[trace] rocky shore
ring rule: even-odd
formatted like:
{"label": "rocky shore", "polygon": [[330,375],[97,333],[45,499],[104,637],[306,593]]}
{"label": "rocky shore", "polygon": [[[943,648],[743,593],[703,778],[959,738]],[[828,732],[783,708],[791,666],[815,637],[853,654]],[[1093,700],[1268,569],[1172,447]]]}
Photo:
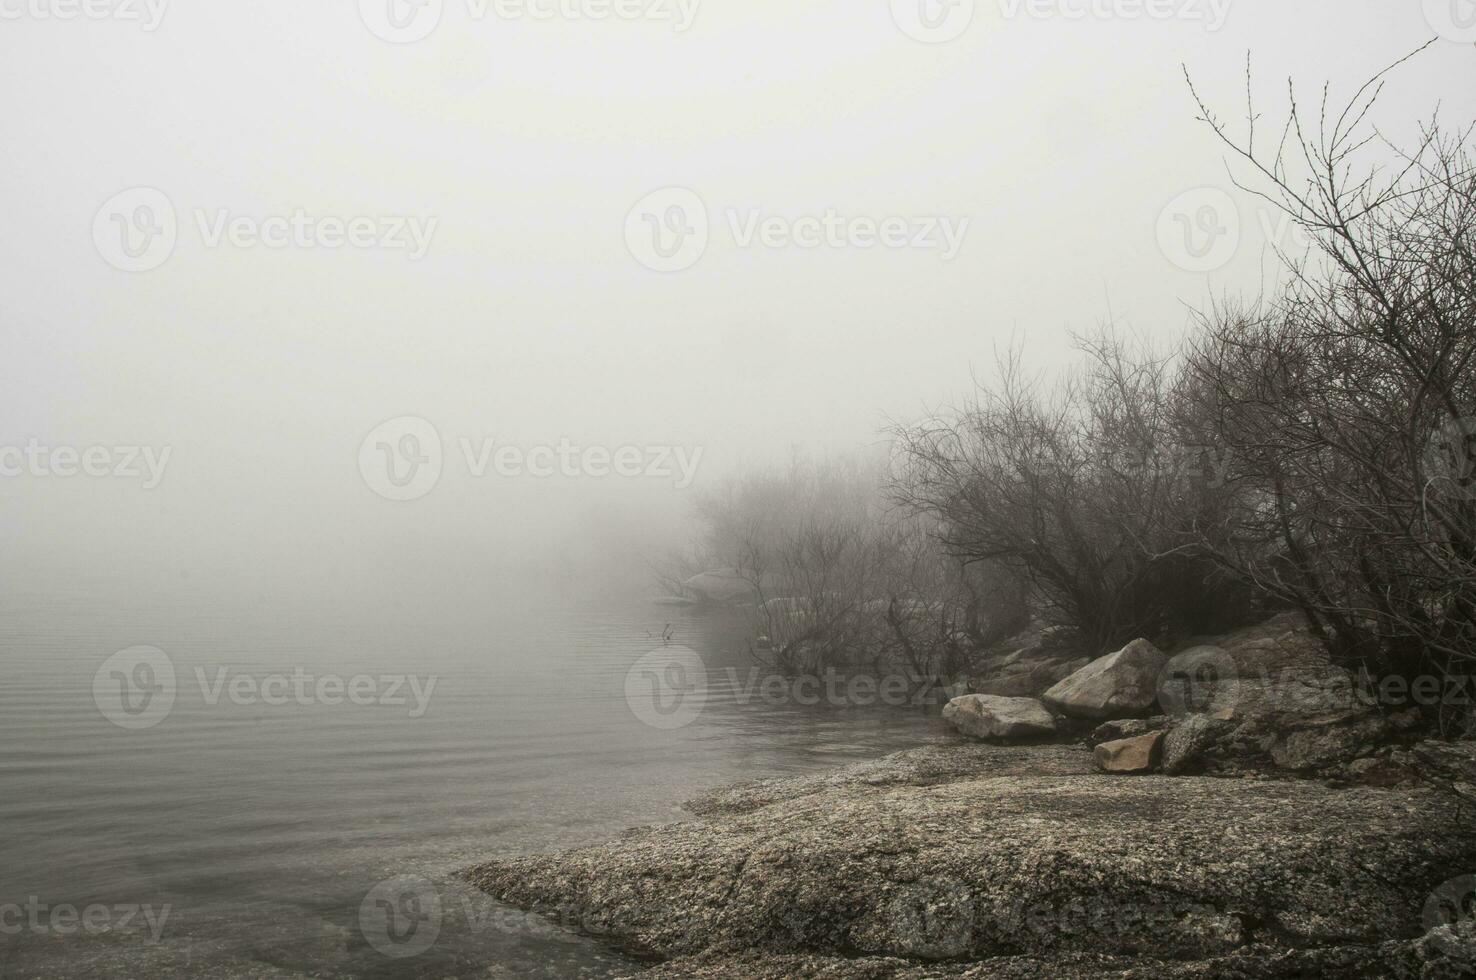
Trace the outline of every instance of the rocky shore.
{"label": "rocky shore", "polygon": [[[650,961],[646,977],[1376,977],[1476,977],[1476,809],[1469,801],[1471,752],[1430,743],[1392,749],[1364,744],[1374,724],[1350,708],[1277,697],[1269,716],[1264,691],[1237,690],[1236,703],[1203,712],[1154,713],[1184,707],[1149,682],[1168,657],[1136,646],[1067,670],[1016,657],[1036,684],[1050,684],[1041,701],[951,705],[958,738],[817,776],[755,781],[714,791],[686,804],[693,820],[629,831],[615,841],[560,853],[497,861],[466,870],[465,878],[506,903],[547,914]],[[1284,647],[1261,634],[1241,636],[1221,662],[1266,663]],[[1162,745],[1178,733],[1170,767]],[[1002,744],[1013,733],[1033,744]],[[1060,741],[1041,742],[1059,724]]]}

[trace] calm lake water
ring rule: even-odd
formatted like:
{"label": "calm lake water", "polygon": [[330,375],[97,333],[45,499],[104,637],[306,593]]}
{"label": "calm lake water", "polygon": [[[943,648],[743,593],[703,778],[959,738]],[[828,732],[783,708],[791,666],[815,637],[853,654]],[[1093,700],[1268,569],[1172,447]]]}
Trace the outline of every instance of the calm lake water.
{"label": "calm lake water", "polygon": [[[891,707],[806,707],[743,694],[750,666],[745,628],[733,612],[661,607],[643,600],[597,601],[489,594],[470,599],[431,590],[376,602],[225,602],[189,592],[127,603],[84,595],[6,596],[0,605],[0,977],[235,976],[608,976],[633,965],[590,939],[513,912],[450,878],[453,871],[488,858],[600,840],[630,825],[683,819],[679,802],[715,785],[762,776],[815,771],[927,742],[942,733],[934,711]],[[709,698],[691,724],[666,731],[641,722],[626,699],[627,671],[661,643],[668,622],[671,648],[694,650],[708,666]],[[137,715],[118,714],[119,680],[103,665],[115,652],[140,645],[159,648],[177,675],[174,703],[130,701]],[[358,699],[404,703],[336,703],[331,681],[320,701],[314,683],[325,676],[351,687],[363,675]],[[413,674],[423,690],[435,678],[422,714],[409,683],[392,693],[381,677]],[[160,677],[128,669],[120,675],[147,691]],[[381,928],[392,911],[404,914],[392,938]],[[157,720],[150,728],[120,728],[103,711],[128,723]],[[289,683],[307,677],[305,705]],[[387,913],[377,900],[401,895]]]}

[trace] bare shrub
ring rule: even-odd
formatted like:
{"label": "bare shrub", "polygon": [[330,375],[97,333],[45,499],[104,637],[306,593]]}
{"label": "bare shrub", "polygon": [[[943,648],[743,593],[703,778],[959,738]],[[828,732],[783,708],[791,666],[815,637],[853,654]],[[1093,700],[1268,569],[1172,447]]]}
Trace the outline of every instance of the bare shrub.
{"label": "bare shrub", "polygon": [[883,461],[849,458],[818,463],[796,458],[787,469],[749,471],[703,499],[697,513],[707,529],[706,547],[710,562],[737,569],[752,586],[756,657],[789,674],[816,674],[831,670],[879,674],[903,671],[919,679],[951,679],[968,672],[983,649],[1029,621],[1023,593],[999,568],[968,567],[942,551],[928,524],[897,511],[887,495]]}
{"label": "bare shrub", "polygon": [[1366,121],[1383,85],[1380,75],[1334,112],[1324,94],[1316,133],[1309,130],[1294,93],[1278,144],[1258,145],[1255,113],[1238,139],[1200,102],[1204,118],[1254,175],[1254,190],[1298,222],[1316,246],[1309,256],[1284,255],[1289,283],[1276,297],[1252,309],[1210,311],[1189,355],[1183,390],[1186,428],[1222,448],[1233,507],[1216,522],[1194,525],[1201,552],[1303,611],[1339,661],[1385,674],[1468,673],[1476,653],[1476,381],[1476,176],[1467,147],[1470,130],[1453,135],[1430,122],[1412,150],[1389,145]]}
{"label": "bare shrub", "polygon": [[897,429],[896,496],[915,511],[935,517],[946,552],[966,563],[992,561],[1026,577],[1047,620],[1076,629],[1087,649],[1101,652],[1137,637],[1199,632],[1214,618],[1217,592],[1226,587],[1204,561],[1184,548],[1180,532],[1195,511],[1205,509],[1210,483],[1199,478],[1199,460],[1180,443],[1175,425],[1176,376],[1172,360],[1106,332],[1082,342],[1084,368],[1051,386],[1025,376],[1017,349],[1000,359],[995,383],[981,386],[973,401],[945,417]]}

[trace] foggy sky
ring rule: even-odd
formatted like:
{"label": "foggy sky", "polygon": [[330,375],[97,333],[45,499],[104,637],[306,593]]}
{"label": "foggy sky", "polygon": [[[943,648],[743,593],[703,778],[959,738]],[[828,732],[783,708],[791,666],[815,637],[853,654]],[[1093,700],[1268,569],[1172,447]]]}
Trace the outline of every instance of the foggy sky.
{"label": "foggy sky", "polygon": [[[154,32],[118,19],[60,21],[25,12],[42,0],[6,0],[0,27],[5,232],[0,238],[0,445],[168,445],[173,455],[157,489],[118,478],[0,478],[1,581],[8,587],[81,578],[152,583],[218,581],[265,589],[319,590],[407,574],[473,574],[577,541],[633,550],[685,503],[668,479],[470,478],[456,440],[703,447],[699,486],[743,464],[874,444],[886,417],[909,417],[964,393],[996,345],[1021,337],[1037,367],[1064,361],[1069,337],[1108,317],[1164,340],[1185,330],[1186,307],[1213,295],[1258,293],[1269,270],[1254,200],[1237,193],[1245,233],[1233,260],[1210,275],[1177,268],[1160,250],[1155,224],[1168,201],[1197,187],[1230,187],[1222,149],[1195,119],[1180,62],[1228,119],[1242,114],[1244,57],[1253,49],[1263,110],[1281,111],[1288,73],[1312,96],[1325,79],[1341,94],[1434,35],[1417,2],[1237,0],[1218,33],[1193,20],[1003,17],[1001,0],[982,0],[969,31],[947,44],[920,44],[898,28],[884,0],[709,0],[685,33],[662,21],[475,20],[454,0],[429,38],[397,46],[374,37],[354,3],[170,4]],[[770,215],[967,216],[967,238],[951,262],[932,251],[737,247],[727,226],[726,209]],[[194,211],[212,214],[435,217],[434,240],[419,262],[399,250],[205,247]],[[364,486],[356,462],[365,434],[398,415],[429,419],[446,442],[446,475],[419,501],[387,502]],[[1394,76],[1376,118],[1397,140],[1440,101],[1449,123],[1476,116],[1476,47],[1445,41]],[[695,267],[666,275],[644,268],[625,247],[626,216],[642,197],[665,186],[695,190],[711,212],[712,241]],[[110,267],[93,244],[94,215],[116,193],[139,185],[163,190],[180,214],[178,246],[162,267],[134,274]]]}

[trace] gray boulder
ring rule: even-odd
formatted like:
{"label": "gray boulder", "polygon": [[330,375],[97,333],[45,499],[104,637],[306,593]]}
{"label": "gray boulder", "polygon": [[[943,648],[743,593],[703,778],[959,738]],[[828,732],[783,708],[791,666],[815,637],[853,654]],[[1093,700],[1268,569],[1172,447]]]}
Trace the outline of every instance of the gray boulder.
{"label": "gray boulder", "polygon": [[1232,655],[1221,646],[1204,644],[1178,652],[1169,658],[1159,677],[1157,699],[1163,711],[1170,716],[1179,717],[1194,714],[1213,714],[1227,718],[1242,700],[1240,692],[1240,669]]}
{"label": "gray boulder", "polygon": [[1087,659],[1065,660],[1047,660],[1036,661],[1019,661],[1003,666],[997,675],[975,680],[971,687],[975,693],[1003,697],[1017,697],[1038,698],[1048,689],[1088,663]]}
{"label": "gray boulder", "polygon": [[1476,803],[1476,741],[1452,742],[1431,741],[1420,742],[1412,750],[1418,774],[1427,781],[1442,788],[1469,803]]}
{"label": "gray boulder", "polygon": [[1231,729],[1230,724],[1203,714],[1186,717],[1165,736],[1163,750],[1162,769],[1169,774],[1178,774],[1189,769]]}
{"label": "gray boulder", "polygon": [[1042,697],[1045,702],[1068,716],[1097,720],[1137,717],[1147,713],[1156,702],[1159,676],[1168,658],[1146,639],[1138,639],[1116,652],[1089,663],[1046,691]]}
{"label": "gray boulder", "polygon": [[1057,681],[1034,671],[1009,673],[980,679],[977,678],[967,685],[971,692],[983,695],[1005,698],[1029,698],[1036,699]]}
{"label": "gray boulder", "polygon": [[1314,724],[1309,718],[1295,729],[1276,738],[1270,748],[1270,756],[1280,768],[1298,771],[1317,770],[1349,762],[1373,751],[1388,732],[1388,722],[1376,715],[1369,714],[1342,718],[1325,725]]}
{"label": "gray boulder", "polygon": [[1177,676],[1181,661],[1189,661],[1191,677],[1197,679],[1207,673],[1219,676],[1215,684],[1191,683],[1188,693],[1203,700],[1207,694],[1211,703],[1195,708],[1238,723],[1251,719],[1280,728],[1295,725],[1298,717],[1366,713],[1371,705],[1360,702],[1352,674],[1332,664],[1324,647],[1304,626],[1284,627],[1295,624],[1295,617],[1283,616],[1176,656],[1169,666],[1169,673]]}
{"label": "gray boulder", "polygon": [[1347,778],[1356,784],[1374,786],[1393,786],[1414,783],[1419,777],[1411,763],[1412,759],[1408,753],[1399,752],[1377,757],[1367,757],[1354,760],[1347,768]]}
{"label": "gray boulder", "polygon": [[1056,720],[1038,700],[1023,697],[1011,698],[975,694],[952,699],[943,709],[943,719],[961,733],[977,738],[1023,738],[1054,734],[1056,730]]}

